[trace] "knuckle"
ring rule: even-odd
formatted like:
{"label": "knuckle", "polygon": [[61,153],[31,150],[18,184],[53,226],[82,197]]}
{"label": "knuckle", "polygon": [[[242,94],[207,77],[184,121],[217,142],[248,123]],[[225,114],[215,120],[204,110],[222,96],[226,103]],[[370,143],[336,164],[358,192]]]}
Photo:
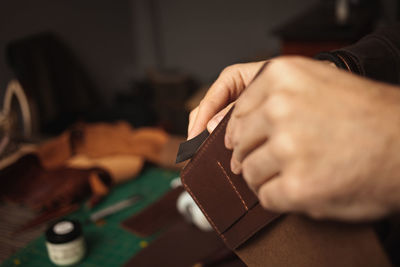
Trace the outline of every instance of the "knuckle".
{"label": "knuckle", "polygon": [[218,105],[219,101],[217,99],[211,98],[203,98],[200,102],[198,108],[199,113],[201,111],[207,110],[212,107]]}
{"label": "knuckle", "polygon": [[243,67],[243,64],[242,64],[238,63],[240,64],[235,64],[225,67],[220,74],[218,78],[219,81],[222,82],[229,80],[233,77],[237,76],[240,71]]}
{"label": "knuckle", "polygon": [[296,144],[295,139],[291,133],[287,132],[280,132],[275,135],[270,141],[271,145],[271,149],[274,155],[281,159],[292,158],[298,153],[298,148]]}
{"label": "knuckle", "polygon": [[274,62],[279,68],[280,69],[284,68],[285,69],[292,69],[298,65],[298,61],[299,62],[303,60],[303,56],[289,55],[287,56],[282,56],[275,59]]}
{"label": "knuckle", "polygon": [[276,92],[271,94],[268,98],[266,102],[266,105],[264,105],[264,109],[265,115],[269,118],[274,121],[277,121],[282,119],[287,118],[293,113],[293,105],[291,99],[288,95],[281,92]]}
{"label": "knuckle", "polygon": [[213,104],[214,102],[213,100],[209,99],[204,99],[200,101],[197,112],[198,113],[202,114],[203,113],[207,112]]}
{"label": "knuckle", "polygon": [[207,105],[207,101],[208,102],[204,97],[200,102],[198,106],[198,109],[200,109],[206,105]]}
{"label": "knuckle", "polygon": [[229,66],[228,66],[223,69],[220,75],[221,76],[223,76],[229,74],[233,71],[237,69],[238,68],[238,64],[234,64]]}
{"label": "knuckle", "polygon": [[189,119],[193,119],[193,118],[197,112],[198,108],[196,108],[192,110],[189,114]]}
{"label": "knuckle", "polygon": [[299,81],[297,75],[298,71],[296,61],[298,60],[294,57],[288,57],[287,56],[279,58],[273,62],[275,63],[271,65],[271,71],[277,79],[275,81],[276,85],[276,89],[280,90],[284,89],[285,90],[290,89],[296,85]]}
{"label": "knuckle", "polygon": [[284,57],[275,58],[277,59],[273,60],[271,65],[270,68],[271,71],[281,73],[285,73],[285,75],[280,75],[283,76],[289,76],[291,75],[286,75],[287,73],[283,71],[290,71],[291,67],[291,61],[290,57],[282,56]]}

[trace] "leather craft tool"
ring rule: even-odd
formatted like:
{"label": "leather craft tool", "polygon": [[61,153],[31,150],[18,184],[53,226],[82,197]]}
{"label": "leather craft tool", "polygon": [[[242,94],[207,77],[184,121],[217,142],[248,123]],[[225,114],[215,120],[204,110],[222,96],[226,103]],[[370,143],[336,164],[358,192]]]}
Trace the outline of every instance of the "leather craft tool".
{"label": "leather craft tool", "polygon": [[95,222],[101,219],[113,214],[130,206],[131,206],[139,201],[142,197],[143,196],[138,195],[134,195],[134,196],[125,200],[119,202],[101,210],[93,213],[90,216],[90,221]]}

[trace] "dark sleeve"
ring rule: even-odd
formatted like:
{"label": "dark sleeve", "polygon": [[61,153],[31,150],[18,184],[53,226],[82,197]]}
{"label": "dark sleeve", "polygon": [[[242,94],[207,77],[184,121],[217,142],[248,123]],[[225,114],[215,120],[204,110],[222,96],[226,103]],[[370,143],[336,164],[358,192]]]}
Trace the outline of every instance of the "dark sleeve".
{"label": "dark sleeve", "polygon": [[394,84],[400,84],[400,23],[379,29],[373,33],[366,36],[356,43],[347,47],[337,50],[329,52],[324,52],[317,55],[316,58],[322,60],[328,60],[333,62],[340,68],[345,69],[353,73],[366,77],[377,80]]}

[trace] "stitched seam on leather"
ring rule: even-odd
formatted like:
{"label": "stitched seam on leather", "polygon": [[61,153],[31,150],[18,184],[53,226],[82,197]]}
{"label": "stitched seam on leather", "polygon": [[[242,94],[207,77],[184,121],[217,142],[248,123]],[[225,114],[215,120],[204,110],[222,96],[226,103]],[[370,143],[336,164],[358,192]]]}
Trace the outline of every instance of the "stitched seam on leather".
{"label": "stitched seam on leather", "polygon": [[206,217],[210,223],[225,242],[228,243],[228,242],[225,237],[221,232],[214,222],[205,210],[198,199],[196,197],[191,190],[185,183],[185,179],[184,178],[185,174],[191,170],[198,158],[199,158],[206,152],[208,148],[210,143],[214,140],[217,135],[224,127],[227,124],[228,120],[225,120],[214,131],[213,135],[212,135],[205,141],[204,148],[199,151],[198,153],[191,161],[192,164],[188,165],[182,172],[181,179],[183,184],[185,188],[193,198]]}
{"label": "stitched seam on leather", "polygon": [[241,195],[234,184],[219,161],[217,161],[217,165],[218,165],[229,182],[234,190],[237,196],[238,196],[242,203],[246,211],[250,210],[248,208],[248,207],[245,202]]}
{"label": "stitched seam on leather", "polygon": [[210,217],[204,209],[203,207],[196,197],[187,185],[183,183],[183,184],[185,188],[193,198],[208,220],[212,225],[216,231],[221,237],[224,241],[228,243],[228,242],[225,237],[218,228]]}

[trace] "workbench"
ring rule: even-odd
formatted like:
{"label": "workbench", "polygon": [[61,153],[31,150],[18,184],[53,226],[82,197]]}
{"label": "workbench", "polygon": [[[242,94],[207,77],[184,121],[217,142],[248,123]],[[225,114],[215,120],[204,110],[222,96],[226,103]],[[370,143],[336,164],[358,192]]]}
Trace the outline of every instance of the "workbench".
{"label": "workbench", "polygon": [[[82,225],[84,235],[86,240],[87,250],[86,256],[77,266],[121,266],[135,254],[148,245],[158,234],[145,238],[141,238],[123,229],[120,224],[125,219],[140,211],[155,201],[170,189],[170,181],[180,174],[174,171],[169,171],[153,167],[145,169],[140,176],[135,179],[123,184],[114,187],[106,198],[94,208],[90,210],[83,203],[77,211],[70,214],[65,218],[79,220]],[[48,257],[45,242],[44,233],[40,237],[31,242],[24,248],[19,251],[3,262],[0,266],[39,266],[37,267],[53,266]],[[88,220],[91,213],[102,209],[127,198],[139,193],[143,197],[138,203],[114,214],[95,224]]]}

